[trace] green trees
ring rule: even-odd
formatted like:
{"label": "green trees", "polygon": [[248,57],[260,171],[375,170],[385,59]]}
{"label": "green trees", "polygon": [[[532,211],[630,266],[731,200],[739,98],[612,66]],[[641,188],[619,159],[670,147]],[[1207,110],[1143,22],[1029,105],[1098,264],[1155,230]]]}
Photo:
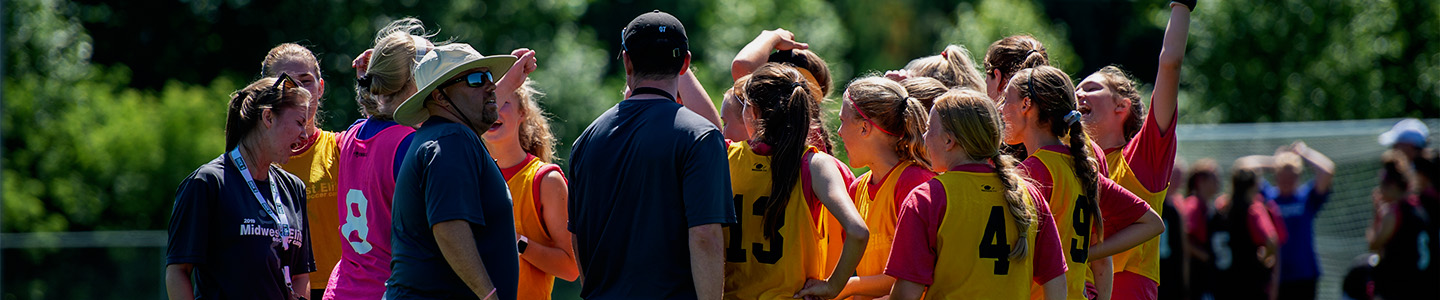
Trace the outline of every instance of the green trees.
{"label": "green trees", "polygon": [[4,91],[4,113],[0,123],[4,131],[3,185],[4,207],[3,230],[7,232],[163,228],[175,184],[196,166],[216,155],[223,145],[222,130],[225,100],[237,85],[229,80],[215,80],[207,87],[170,81],[159,92],[126,88],[131,73],[123,66],[106,68],[89,65],[92,39],[65,11],[63,3],[48,1],[13,1],[7,7],[17,13],[7,16],[7,28],[19,28],[6,36],[10,48]]}
{"label": "green trees", "polygon": [[1342,0],[1312,1],[1286,0],[1282,1],[1224,1],[1202,2],[1193,19],[1191,39],[1183,72],[1182,122],[1251,122],[1408,117],[1440,117],[1440,20],[1440,5],[1433,1],[1387,1]]}
{"label": "green trees", "polygon": [[[799,0],[630,1],[544,0],[496,1],[244,1],[130,2],[19,0],[4,3],[5,54],[3,137],[4,231],[127,229],[163,229],[175,184],[198,165],[220,154],[224,104],[230,92],[257,76],[259,62],[268,48],[281,42],[299,42],[318,52],[327,86],[323,128],[338,132],[360,116],[353,101],[351,59],[371,43],[374,31],[396,17],[417,16],[443,40],[470,43],[484,53],[504,53],[523,46],[539,50],[540,69],[531,76],[546,95],[539,103],[551,113],[563,159],[570,142],[599,114],[619,100],[624,75],[618,59],[618,29],[639,13],[657,8],[674,13],[688,24],[696,73],[715,99],[730,85],[729,59],[761,30],[784,27],[829,61],[838,93],[853,76],[902,67],[910,59],[935,53],[947,44],[965,45],[979,61],[990,42],[1008,35],[1029,33],[1046,43],[1054,63],[1077,77],[1107,64],[1122,63],[1143,81],[1150,81],[1168,8],[1163,2],[1092,2],[1013,0]],[[1432,1],[1288,0],[1277,2],[1219,0],[1201,3],[1194,17],[1182,84],[1182,122],[1249,122],[1440,115],[1440,5]]]}

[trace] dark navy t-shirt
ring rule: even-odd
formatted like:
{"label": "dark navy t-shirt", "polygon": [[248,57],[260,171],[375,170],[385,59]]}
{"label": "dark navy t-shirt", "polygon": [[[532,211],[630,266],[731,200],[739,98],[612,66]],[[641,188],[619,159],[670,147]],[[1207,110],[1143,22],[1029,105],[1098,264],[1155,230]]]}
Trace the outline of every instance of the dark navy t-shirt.
{"label": "dark navy t-shirt", "polygon": [[470,223],[473,237],[481,259],[499,299],[515,299],[518,279],[518,254],[510,196],[504,177],[476,134],[466,126],[433,116],[413,133],[413,141],[405,154],[396,182],[392,214],[392,245],[391,276],[386,283],[388,299],[476,299],[484,295],[475,295],[452,269],[440,250],[432,230],[434,225],[444,221],[464,220]]}
{"label": "dark navy t-shirt", "polygon": [[1284,221],[1285,230],[1288,234],[1288,240],[1283,242],[1280,248],[1280,278],[1282,282],[1297,280],[1315,280],[1321,275],[1315,248],[1314,233],[1314,221],[1317,215],[1329,197],[1329,192],[1321,193],[1315,190],[1315,181],[1311,180],[1297,187],[1293,195],[1280,195],[1279,188],[1262,181],[1261,192],[1267,200],[1272,201],[1278,206]]}
{"label": "dark navy t-shirt", "polygon": [[709,121],[668,99],[629,99],[621,102],[597,118],[573,144],[569,188],[569,230],[576,235],[577,259],[583,273],[581,296],[587,299],[695,299],[696,295],[690,268],[688,234],[689,227],[718,223],[727,224],[735,222],[726,151],[720,131]]}
{"label": "dark navy t-shirt", "polygon": [[166,264],[193,264],[197,299],[283,299],[289,296],[281,266],[288,266],[292,276],[316,271],[308,233],[304,184],[299,178],[272,165],[267,180],[255,182],[267,203],[272,203],[269,182],[274,181],[295,237],[287,249],[281,246],[280,224],[264,211],[234,164],[225,154],[201,166],[182,182],[177,190],[168,230]]}

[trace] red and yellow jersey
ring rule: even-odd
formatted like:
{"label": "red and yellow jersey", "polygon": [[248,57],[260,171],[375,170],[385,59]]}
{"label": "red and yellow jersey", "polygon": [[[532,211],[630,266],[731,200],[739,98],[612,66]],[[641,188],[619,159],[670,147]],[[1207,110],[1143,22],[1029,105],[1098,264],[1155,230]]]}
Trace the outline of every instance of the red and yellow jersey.
{"label": "red and yellow jersey", "polygon": [[[900,189],[900,179],[907,169],[915,164],[911,161],[904,161],[894,167],[885,177],[876,191],[871,192],[870,181],[875,172],[868,172],[859,177],[854,184],[854,192],[850,195],[854,201],[857,210],[864,220],[870,233],[865,254],[861,259],[856,269],[857,276],[867,276],[883,274],[888,260],[890,251],[894,238],[894,234],[898,221],[898,203],[895,190]],[[914,189],[913,183],[909,188]],[[901,195],[908,194],[907,190]]]}
{"label": "red and yellow jersey", "polygon": [[337,202],[338,155],[337,133],[321,130],[312,144],[298,154],[292,155],[287,163],[281,164],[281,168],[295,175],[304,181],[306,187],[308,227],[314,232],[323,234],[309,234],[316,270],[310,277],[312,290],[326,288],[331,272],[342,257],[341,245],[345,243],[339,234],[333,234],[340,226]]}
{"label": "red and yellow jersey", "polygon": [[[555,246],[554,239],[546,229],[542,213],[542,207],[539,196],[541,180],[550,172],[561,172],[558,165],[545,163],[530,154],[513,174],[507,174],[507,184],[511,194],[515,228],[518,234],[525,236],[531,244]],[[535,266],[525,259],[519,259],[519,270],[517,299],[550,299],[555,277]]]}
{"label": "red and yellow jersey", "polygon": [[[729,144],[728,157],[738,223],[729,225],[724,234],[726,248],[724,299],[789,299],[802,288],[807,278],[824,278],[825,246],[822,240],[824,226],[820,225],[821,204],[805,198],[804,179],[797,179],[786,205],[781,226],[767,239],[764,230],[764,210],[771,201],[771,160],[769,156],[757,154],[748,142],[737,142]],[[812,147],[806,153],[817,151]]]}
{"label": "red and yellow jersey", "polygon": [[[1084,299],[1085,281],[1092,281],[1087,259],[1089,246],[1100,241],[1097,237],[1092,239],[1094,215],[1090,210],[1089,202],[1076,176],[1072,158],[1069,154],[1057,152],[1047,149],[1042,149],[1035,152],[1029,159],[1038,159],[1045,167],[1051,180],[1051,192],[1046,200],[1053,215],[1068,269],[1066,273],[1067,298],[1072,299]],[[1032,299],[1043,299],[1043,288],[1037,284],[1032,287]]]}
{"label": "red and yellow jersey", "polygon": [[[1113,256],[1114,272],[1132,272],[1153,280],[1156,284],[1160,284],[1159,267],[1159,254],[1160,240],[1157,236],[1131,249]],[[1168,188],[1162,189],[1158,192],[1150,192],[1141,182],[1137,174],[1126,161],[1121,151],[1111,151],[1105,158],[1111,170],[1109,178],[1118,184],[1145,201],[1158,215],[1163,215],[1163,204]]]}
{"label": "red and yellow jersey", "polygon": [[[944,187],[948,204],[937,232],[937,255],[934,281],[926,293],[926,299],[974,299],[980,295],[992,299],[1023,299],[1031,294],[1032,276],[1039,222],[1032,222],[1027,228],[1018,228],[1004,198],[1002,184],[994,172],[978,172],[950,171],[935,177]],[[1026,231],[1028,255],[1018,259],[1010,259],[1009,255],[1022,230]],[[1028,193],[1023,193],[1026,203],[1032,203]]]}

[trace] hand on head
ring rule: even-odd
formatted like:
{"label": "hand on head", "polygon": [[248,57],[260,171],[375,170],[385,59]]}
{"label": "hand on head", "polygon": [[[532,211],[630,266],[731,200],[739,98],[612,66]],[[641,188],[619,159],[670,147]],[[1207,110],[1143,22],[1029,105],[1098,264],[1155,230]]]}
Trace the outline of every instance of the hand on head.
{"label": "hand on head", "polygon": [[356,69],[356,74],[357,78],[363,77],[367,75],[368,69],[368,65],[372,55],[373,55],[373,49],[367,49],[361,54],[355,58],[352,62],[352,68]]}
{"label": "hand on head", "polygon": [[775,35],[776,37],[775,43],[773,47],[776,50],[783,51],[797,49],[808,49],[808,44],[795,41],[795,34],[782,28],[777,28],[777,29],[765,32]]}
{"label": "hand on head", "polygon": [[511,55],[518,57],[517,61],[507,74],[513,74],[517,71],[517,67],[522,67],[518,69],[525,75],[528,75],[537,69],[537,64],[536,51],[526,48],[520,48],[512,51]]}
{"label": "hand on head", "polygon": [[518,59],[501,78],[496,84],[497,95],[508,95],[512,94],[523,85],[529,74],[536,70],[538,66],[536,56],[536,51],[525,48],[520,48],[512,51],[511,55],[518,57]]}
{"label": "hand on head", "polygon": [[884,75],[885,78],[898,82],[908,79],[912,76],[909,70],[901,69],[899,70],[894,70],[886,71]]}

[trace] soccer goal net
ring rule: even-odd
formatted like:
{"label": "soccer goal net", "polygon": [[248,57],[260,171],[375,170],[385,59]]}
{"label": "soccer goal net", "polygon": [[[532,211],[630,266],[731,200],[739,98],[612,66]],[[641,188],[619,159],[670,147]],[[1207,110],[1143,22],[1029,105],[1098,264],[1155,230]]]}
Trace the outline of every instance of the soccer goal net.
{"label": "soccer goal net", "polygon": [[[1178,125],[1177,131],[1179,143],[1178,156],[1188,163],[1204,158],[1213,158],[1220,167],[1222,185],[1228,184],[1228,174],[1234,160],[1242,156],[1258,154],[1272,155],[1276,148],[1300,140],[1332,159],[1337,166],[1331,197],[1317,216],[1314,235],[1322,273],[1317,289],[1317,299],[1341,299],[1341,281],[1353,258],[1368,251],[1365,230],[1371,223],[1373,216],[1371,192],[1378,185],[1381,155],[1387,148],[1377,143],[1378,135],[1390,129],[1399,119],[1204,125]],[[1436,142],[1440,119],[1425,119],[1425,123],[1432,129],[1429,139]],[[1302,179],[1312,178],[1312,168],[1307,167]],[[1171,192],[1183,192],[1183,187],[1171,187]]]}

